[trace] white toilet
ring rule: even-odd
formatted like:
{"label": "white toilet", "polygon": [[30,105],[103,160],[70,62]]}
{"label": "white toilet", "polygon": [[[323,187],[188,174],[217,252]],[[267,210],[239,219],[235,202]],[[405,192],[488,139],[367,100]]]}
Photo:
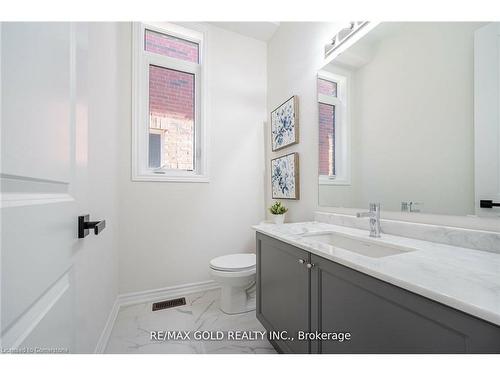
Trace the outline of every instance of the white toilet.
{"label": "white toilet", "polygon": [[214,258],[210,262],[211,274],[214,280],[221,285],[220,309],[227,314],[236,314],[255,310],[255,301],[256,303],[255,293],[256,255],[247,253],[245,254],[232,254]]}

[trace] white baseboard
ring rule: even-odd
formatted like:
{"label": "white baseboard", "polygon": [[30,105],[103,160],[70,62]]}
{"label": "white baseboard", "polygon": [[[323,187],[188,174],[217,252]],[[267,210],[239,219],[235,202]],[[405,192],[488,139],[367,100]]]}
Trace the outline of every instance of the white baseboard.
{"label": "white baseboard", "polygon": [[119,295],[117,299],[119,300],[120,306],[149,302],[159,299],[167,299],[181,296],[181,295],[200,292],[215,289],[219,287],[215,281],[210,280],[208,281],[186,284],[176,286],[129,293]]}
{"label": "white baseboard", "polygon": [[188,294],[196,293],[211,290],[218,289],[219,285],[214,281],[210,280],[206,281],[156,289],[147,290],[138,292],[126,293],[118,295],[108,317],[106,324],[96,346],[95,353],[104,353],[111,334],[112,329],[118,314],[121,307],[135,304],[151,302],[178,297]]}

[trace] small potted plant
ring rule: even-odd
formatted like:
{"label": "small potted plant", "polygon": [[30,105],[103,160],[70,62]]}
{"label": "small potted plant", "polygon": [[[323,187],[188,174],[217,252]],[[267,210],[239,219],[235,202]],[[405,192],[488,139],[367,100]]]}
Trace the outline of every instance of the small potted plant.
{"label": "small potted plant", "polygon": [[269,208],[270,213],[273,215],[273,220],[275,224],[284,224],[285,214],[288,210],[281,202],[277,201]]}

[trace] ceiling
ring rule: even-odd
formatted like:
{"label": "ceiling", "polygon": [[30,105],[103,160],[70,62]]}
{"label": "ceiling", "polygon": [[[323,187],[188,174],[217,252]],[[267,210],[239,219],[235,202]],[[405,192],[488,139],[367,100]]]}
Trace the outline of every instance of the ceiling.
{"label": "ceiling", "polygon": [[278,22],[208,22],[211,24],[224,29],[231,31],[256,39],[266,42],[270,40],[272,36],[279,26],[281,24]]}

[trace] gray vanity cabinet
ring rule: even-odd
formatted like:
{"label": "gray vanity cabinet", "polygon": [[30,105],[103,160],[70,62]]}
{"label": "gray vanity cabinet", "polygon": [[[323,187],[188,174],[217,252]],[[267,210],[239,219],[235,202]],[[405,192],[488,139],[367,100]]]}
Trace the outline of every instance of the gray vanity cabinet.
{"label": "gray vanity cabinet", "polygon": [[313,255],[310,262],[315,265],[311,270],[311,303],[312,331],[329,332],[351,332],[351,340],[342,342],[330,341],[312,342],[313,352],[320,353],[457,353],[480,352],[500,352],[500,328],[431,300],[326,259]]}
{"label": "gray vanity cabinet", "polygon": [[310,273],[306,266],[310,260],[308,252],[289,245],[267,236],[257,234],[257,249],[256,253],[257,261],[257,275],[256,279],[257,287],[256,315],[267,331],[281,332],[286,331],[286,337],[275,338],[271,341],[278,351],[288,353],[310,353],[309,342],[288,339],[296,336],[298,330],[309,331],[310,317],[309,299],[310,295]]}
{"label": "gray vanity cabinet", "polygon": [[[342,342],[327,340],[273,342],[279,351],[298,353],[360,353],[500,353],[500,327],[347,267],[258,233],[257,238],[257,316],[267,330],[286,330],[292,334],[300,330],[310,332],[350,332],[351,338]],[[297,259],[307,259],[311,268],[303,267]]]}

